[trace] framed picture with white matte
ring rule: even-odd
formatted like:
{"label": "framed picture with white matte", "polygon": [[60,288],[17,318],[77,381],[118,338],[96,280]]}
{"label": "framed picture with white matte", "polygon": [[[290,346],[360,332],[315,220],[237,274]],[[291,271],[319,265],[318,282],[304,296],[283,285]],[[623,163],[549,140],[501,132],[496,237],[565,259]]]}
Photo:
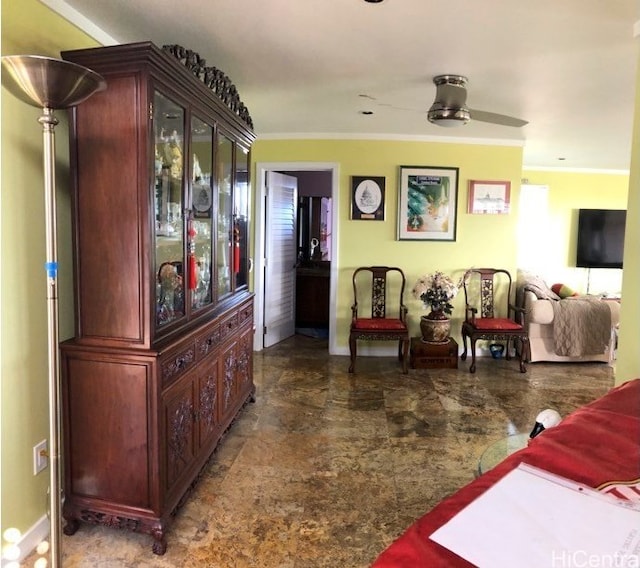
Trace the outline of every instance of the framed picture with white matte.
{"label": "framed picture with white matte", "polygon": [[457,202],[458,196],[458,168],[446,167],[400,166],[399,181],[398,223],[397,236],[398,240],[417,240],[456,241]]}
{"label": "framed picture with white matte", "polygon": [[351,220],[360,220],[383,221],[385,217],[385,177],[371,176],[352,176],[351,181]]}
{"label": "framed picture with white matte", "polygon": [[487,181],[469,180],[468,213],[475,214],[508,214],[510,209],[510,181]]}

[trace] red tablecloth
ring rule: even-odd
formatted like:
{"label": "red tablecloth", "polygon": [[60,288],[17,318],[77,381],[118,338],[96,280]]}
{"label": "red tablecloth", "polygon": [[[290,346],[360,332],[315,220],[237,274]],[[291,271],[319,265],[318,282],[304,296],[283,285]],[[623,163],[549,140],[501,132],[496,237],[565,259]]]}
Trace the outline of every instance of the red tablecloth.
{"label": "red tablecloth", "polygon": [[441,502],[407,529],[407,531],[386,549],[373,564],[373,568],[400,567],[411,568],[468,567],[473,565],[428,538],[431,534],[520,463],[524,462],[595,488],[611,482],[640,481],[640,378],[616,387],[603,397],[569,415],[556,427],[547,430],[532,440],[526,448],[511,455],[493,469],[481,476]]}

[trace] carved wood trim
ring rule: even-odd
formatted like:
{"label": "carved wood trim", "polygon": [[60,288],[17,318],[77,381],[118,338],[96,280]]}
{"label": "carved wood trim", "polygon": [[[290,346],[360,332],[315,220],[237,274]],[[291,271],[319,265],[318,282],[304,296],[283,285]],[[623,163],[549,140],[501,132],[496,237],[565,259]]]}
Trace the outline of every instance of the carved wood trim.
{"label": "carved wood trim", "polygon": [[[528,335],[526,334],[503,333],[495,332],[484,332],[480,333],[474,333],[473,335],[476,340],[486,340],[501,341],[512,340],[516,339],[524,341],[529,341]],[[466,334],[470,337],[471,337],[471,334]]]}
{"label": "carved wood trim", "polygon": [[373,333],[369,332],[363,332],[361,333],[355,332],[350,336],[355,339],[369,340],[373,339],[378,340],[394,340],[398,341],[407,340],[409,339],[406,337],[402,337],[397,333],[393,333],[377,332]]}
{"label": "carved wood trim", "polygon": [[202,359],[203,358],[216,347],[220,340],[220,328],[217,324],[216,326],[211,332],[200,338],[196,341],[197,347],[197,353],[199,358]]}
{"label": "carved wood trim", "polygon": [[253,123],[248,109],[240,99],[239,95],[235,86],[226,74],[215,67],[207,66],[205,59],[201,57],[198,53],[176,44],[163,45],[163,50],[173,56],[207,86],[226,107],[252,130],[253,130]]}
{"label": "carved wood trim", "polygon": [[162,364],[162,375],[163,383],[166,383],[180,375],[190,367],[195,361],[195,352],[193,347],[190,347],[177,354],[176,356]]}
{"label": "carved wood trim", "polygon": [[248,350],[253,347],[249,345],[244,340],[240,347],[237,362],[237,370],[238,374],[239,382],[243,385],[251,380],[250,371],[250,364],[251,352]]}
{"label": "carved wood trim", "polygon": [[169,436],[167,441],[168,445],[168,480],[170,485],[176,480],[190,461],[191,456],[187,454],[187,450],[191,450],[190,441],[192,434],[194,415],[194,410],[192,401],[184,397],[174,409],[170,417],[170,422],[168,426]]}
{"label": "carved wood trim", "polygon": [[224,360],[223,391],[223,408],[225,412],[230,406],[233,387],[235,380],[236,367],[234,357],[234,352],[232,351],[228,352]]}
{"label": "carved wood trim", "polygon": [[166,551],[167,546],[166,537],[166,527],[164,522],[155,520],[147,521],[137,518],[132,518],[121,515],[105,513],[86,508],[81,508],[74,514],[74,518],[67,520],[67,525],[65,526],[64,533],[69,536],[74,534],[78,527],[78,520],[91,524],[126,530],[151,535],[154,540],[152,548],[155,555],[163,555]]}
{"label": "carved wood trim", "polygon": [[211,373],[207,375],[205,383],[200,392],[200,398],[199,402],[200,408],[200,416],[204,431],[208,434],[214,431],[216,424],[216,415],[215,415],[217,400],[217,376]]}

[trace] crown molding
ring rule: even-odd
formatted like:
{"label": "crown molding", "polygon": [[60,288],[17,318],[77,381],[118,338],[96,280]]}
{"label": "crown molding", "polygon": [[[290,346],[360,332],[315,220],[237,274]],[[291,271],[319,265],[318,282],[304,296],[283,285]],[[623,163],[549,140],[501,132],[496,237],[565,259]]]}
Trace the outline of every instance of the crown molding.
{"label": "crown molding", "polygon": [[77,27],[91,37],[104,46],[111,45],[117,45],[121,43],[111,36],[75,9],[62,0],[41,0],[42,3]]}
{"label": "crown molding", "polygon": [[544,171],[558,173],[575,173],[594,174],[617,175],[624,175],[628,176],[630,174],[630,170],[622,169],[609,169],[587,168],[556,167],[550,166],[529,166],[523,163],[522,170],[525,171]]}
{"label": "crown molding", "polygon": [[517,140],[486,138],[468,138],[448,136],[418,135],[394,134],[333,133],[271,133],[269,134],[257,134],[257,140],[360,140],[387,141],[407,141],[428,142],[458,144],[466,144],[519,147],[524,147],[526,140]]}

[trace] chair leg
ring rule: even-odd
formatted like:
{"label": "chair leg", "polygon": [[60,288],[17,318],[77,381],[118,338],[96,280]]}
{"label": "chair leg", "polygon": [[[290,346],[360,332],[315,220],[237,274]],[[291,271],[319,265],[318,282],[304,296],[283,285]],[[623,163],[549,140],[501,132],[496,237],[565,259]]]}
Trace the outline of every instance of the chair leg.
{"label": "chair leg", "polygon": [[462,361],[465,361],[467,356],[467,337],[465,333],[462,333],[463,351],[463,352],[460,357]]}
{"label": "chair leg", "polygon": [[357,348],[356,341],[355,337],[350,336],[349,340],[350,356],[350,364],[348,372],[351,373],[355,373],[355,363],[357,352]]}
{"label": "chair leg", "polygon": [[[506,360],[510,360],[511,358],[510,349],[509,349],[511,341],[508,339],[506,340],[505,351],[505,358]],[[514,347],[515,345],[515,339],[514,341]]]}
{"label": "chair leg", "polygon": [[[475,373],[476,369],[476,340],[474,337],[470,337],[471,353],[472,358],[471,360],[471,364],[469,370],[471,374]],[[465,345],[465,350],[466,348],[466,343]]]}
{"label": "chair leg", "polygon": [[521,345],[521,349],[525,352],[524,357],[524,359],[526,363],[530,363],[532,361],[530,360],[531,354],[530,341],[527,337],[525,340],[521,339],[520,341]]}
{"label": "chair leg", "polygon": [[528,353],[530,349],[529,339],[527,338],[526,340],[522,340],[522,345],[520,357],[520,372],[525,374],[526,370],[525,362],[527,359]]}
{"label": "chair leg", "polygon": [[408,374],[408,367],[409,351],[410,339],[405,339],[400,342],[402,347],[402,360],[403,374]]}

